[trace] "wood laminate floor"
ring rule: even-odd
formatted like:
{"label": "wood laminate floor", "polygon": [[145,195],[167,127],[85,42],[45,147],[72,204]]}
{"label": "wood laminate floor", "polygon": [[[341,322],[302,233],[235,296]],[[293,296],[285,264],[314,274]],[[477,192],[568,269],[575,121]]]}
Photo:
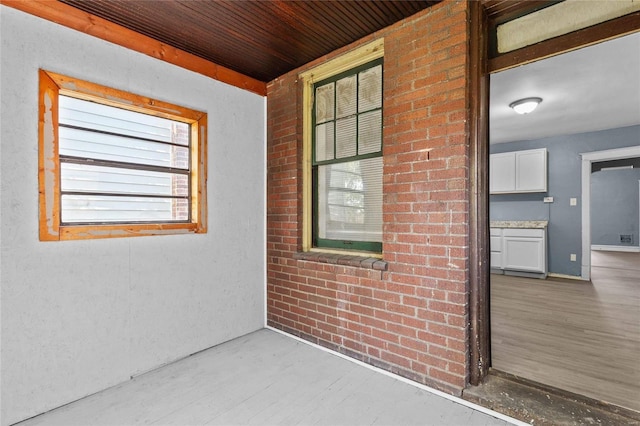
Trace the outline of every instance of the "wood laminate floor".
{"label": "wood laminate floor", "polygon": [[454,401],[329,353],[273,331],[264,329],[210,349],[135,378],[130,381],[23,422],[20,426],[53,425],[76,426],[181,425],[482,425],[507,425],[516,421],[461,400]]}
{"label": "wood laminate floor", "polygon": [[640,412],[640,253],[592,252],[592,282],[554,279],[541,280],[491,274],[491,347],[493,368],[531,380],[634,410]]}

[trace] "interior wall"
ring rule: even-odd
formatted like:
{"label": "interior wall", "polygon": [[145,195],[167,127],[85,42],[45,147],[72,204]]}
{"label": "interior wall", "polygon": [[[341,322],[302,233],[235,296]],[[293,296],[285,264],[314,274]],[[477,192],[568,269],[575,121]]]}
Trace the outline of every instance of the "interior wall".
{"label": "interior wall", "polygon": [[[161,365],[260,328],[264,326],[265,216],[265,98],[1,5],[0,9],[1,183],[1,355],[2,425],[14,423],[116,384]],[[208,112],[208,230],[207,234],[51,242],[38,241],[38,72],[40,68]]]}
{"label": "interior wall", "polygon": [[[611,170],[603,170],[592,173],[591,178],[591,239],[592,245],[639,246],[639,237],[638,230],[640,218],[639,205],[639,193],[640,169],[635,168],[631,169]],[[628,243],[620,241],[620,234],[632,235],[632,242]]]}
{"label": "interior wall", "polygon": [[[495,144],[490,146],[490,154],[546,147],[548,151],[548,189],[547,193],[521,194],[496,194],[490,196],[490,220],[549,220],[548,233],[548,267],[550,273],[577,276],[581,275],[582,232],[581,209],[581,153],[633,146],[637,146],[640,139],[640,126],[630,126],[610,130],[552,137],[535,140]],[[554,197],[554,203],[543,203],[543,197]],[[576,206],[570,206],[570,198],[576,198]],[[576,254],[576,261],[570,261],[570,254]]]}
{"label": "interior wall", "polygon": [[[267,295],[268,324],[379,367],[454,394],[460,394],[469,378],[468,344],[469,214],[468,56],[468,2],[447,0],[303,67],[268,83],[267,190]],[[383,184],[383,260],[302,252],[302,133],[303,91],[299,74],[369,42],[384,39]]]}

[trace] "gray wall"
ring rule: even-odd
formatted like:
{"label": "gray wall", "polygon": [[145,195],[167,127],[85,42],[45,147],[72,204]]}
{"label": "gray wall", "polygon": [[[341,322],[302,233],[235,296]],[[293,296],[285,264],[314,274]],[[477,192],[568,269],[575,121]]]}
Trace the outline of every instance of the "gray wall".
{"label": "gray wall", "polygon": [[[1,108],[0,112],[1,318],[1,425],[10,424],[124,381],[150,369],[263,327],[265,312],[265,98],[1,5],[0,5],[0,88]],[[208,234],[54,242],[38,241],[38,68],[42,68],[208,112]]]}
{"label": "gray wall", "polygon": [[[640,168],[621,170],[603,170],[591,174],[591,237],[593,245],[639,246],[639,192]],[[620,243],[620,234],[633,234],[633,242],[629,244]]]}
{"label": "gray wall", "polygon": [[[633,146],[638,146],[640,139],[640,126],[631,126],[611,130],[553,137],[536,140],[495,144],[490,146],[490,152],[495,153],[547,147],[548,151],[548,193],[490,195],[490,220],[548,220],[548,272],[576,276],[581,276],[581,226],[581,153]],[[547,196],[554,196],[554,202],[545,204],[542,199]],[[569,206],[570,198],[577,198],[577,206]],[[570,254],[577,254],[577,262],[570,261]]]}

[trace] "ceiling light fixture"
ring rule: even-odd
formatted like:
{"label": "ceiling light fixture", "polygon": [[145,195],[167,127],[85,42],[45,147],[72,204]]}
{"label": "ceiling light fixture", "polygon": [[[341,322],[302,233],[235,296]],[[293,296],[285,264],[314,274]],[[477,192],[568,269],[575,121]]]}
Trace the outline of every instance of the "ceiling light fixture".
{"label": "ceiling light fixture", "polygon": [[515,101],[508,106],[513,109],[516,113],[521,114],[526,114],[530,113],[536,109],[538,105],[542,102],[542,98],[536,97],[529,97],[531,98],[526,98]]}

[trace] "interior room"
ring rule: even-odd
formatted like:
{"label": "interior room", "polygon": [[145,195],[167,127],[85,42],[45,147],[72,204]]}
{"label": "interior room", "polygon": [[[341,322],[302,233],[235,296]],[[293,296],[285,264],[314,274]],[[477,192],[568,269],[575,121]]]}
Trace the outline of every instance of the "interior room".
{"label": "interior room", "polygon": [[[492,269],[491,282],[492,366],[497,370],[635,410],[639,409],[637,388],[640,375],[635,356],[640,348],[640,289],[638,278],[640,255],[637,233],[640,222],[639,205],[640,117],[636,112],[640,99],[640,84],[637,77],[639,36],[634,34],[492,75],[490,136],[492,161],[501,161],[513,152],[518,156],[515,175],[540,171],[539,188],[503,189],[505,176],[492,175],[490,202]],[[521,115],[509,108],[512,101],[533,96],[542,100],[534,111]],[[538,155],[544,160],[541,166],[527,166],[526,162]],[[590,182],[585,182],[582,163],[588,160]],[[526,184],[537,178],[524,176],[519,183]],[[604,347],[608,362],[601,363]],[[518,171],[519,166],[530,168],[522,172]],[[613,77],[603,82],[601,75]]]}
{"label": "interior room", "polygon": [[[0,0],[0,426],[175,424],[530,424],[640,421],[638,366],[630,361],[638,351],[639,168],[640,95],[640,2],[462,0],[262,1]],[[497,378],[524,391],[501,405],[472,395]],[[542,99],[536,110],[519,117],[508,105],[532,96]],[[524,21],[527,31],[503,31]],[[499,385],[492,395],[514,395]],[[583,52],[599,52],[594,59],[580,59]],[[562,361],[577,360],[575,373]],[[577,349],[587,358],[565,356]]]}

